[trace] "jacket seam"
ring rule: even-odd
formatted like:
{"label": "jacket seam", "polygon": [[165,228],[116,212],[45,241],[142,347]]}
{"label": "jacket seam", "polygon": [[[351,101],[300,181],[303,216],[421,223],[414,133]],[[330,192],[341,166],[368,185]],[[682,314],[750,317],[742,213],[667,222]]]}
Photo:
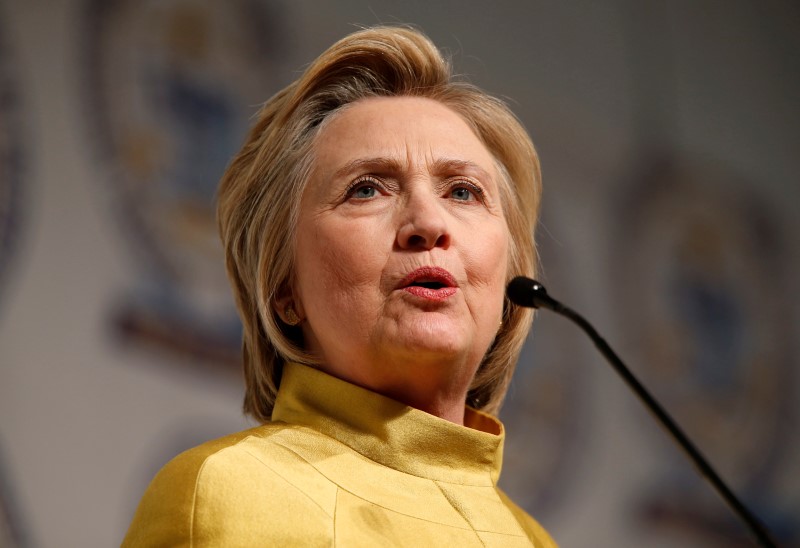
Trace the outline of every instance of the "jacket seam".
{"label": "jacket seam", "polygon": [[[311,497],[307,492],[296,485],[262,459],[257,455],[247,449],[243,449],[244,452],[252,458],[268,469],[279,478],[285,482],[311,501],[315,505],[327,516],[331,518],[335,516],[335,507],[334,510],[334,515],[332,515],[318,502]],[[283,448],[304,461],[304,462],[308,462],[290,449],[279,444],[274,444]],[[324,476],[320,471],[315,468],[314,469],[317,473]]]}
{"label": "jacket seam", "polygon": [[195,517],[197,509],[197,499],[201,477],[209,460],[216,452],[215,453],[206,457],[200,467],[196,476],[192,499],[192,510],[190,515],[189,534],[189,548],[194,547],[194,537]]}
{"label": "jacket seam", "polygon": [[253,438],[264,439],[272,434],[271,433],[263,438],[250,434],[238,440],[234,443],[220,448],[211,453],[204,458],[202,463],[199,468],[195,479],[195,483],[192,495],[192,504],[189,523],[189,548],[193,548],[194,544],[195,522],[195,518],[197,510],[197,499],[201,478],[209,461],[218,454],[224,451],[235,447],[244,442]]}
{"label": "jacket seam", "polygon": [[[416,519],[427,523],[431,523],[445,527],[449,527],[461,530],[474,530],[468,522],[468,527],[457,527],[457,526],[426,519],[421,517],[405,513],[395,509],[387,507],[372,500],[367,499],[351,491],[340,485],[337,481],[330,477],[320,470],[312,463],[307,460],[301,455],[297,453],[290,448],[279,443],[275,443],[296,455],[329,481],[337,487],[337,502],[338,500],[338,491],[342,491],[351,495],[356,498],[374,506],[381,508],[387,511],[413,519]],[[437,488],[442,489],[437,486]]]}
{"label": "jacket seam", "polygon": [[473,532],[481,544],[485,547],[486,545],[483,540],[479,535],[477,530],[472,523],[464,513],[459,510],[453,503],[451,499],[445,492],[436,480],[432,483],[434,483],[439,491],[454,511],[459,514],[462,518],[467,524]]}

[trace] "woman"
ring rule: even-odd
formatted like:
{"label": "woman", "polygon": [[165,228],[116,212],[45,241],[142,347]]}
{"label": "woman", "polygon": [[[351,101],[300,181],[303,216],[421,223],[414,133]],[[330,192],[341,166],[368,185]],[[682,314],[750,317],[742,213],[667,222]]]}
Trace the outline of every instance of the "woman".
{"label": "woman", "polygon": [[348,36],[323,53],[298,80],[266,102],[245,144],[220,183],[218,215],[228,270],[244,326],[245,410],[264,425],[196,447],[177,457],[157,475],[143,498],[124,543],[131,545],[450,545],[555,546],[545,531],[497,488],[503,440],[502,425],[492,416],[500,406],[532,318],[503,299],[505,283],[514,275],[533,275],[535,258],[533,240],[540,190],[538,160],[526,132],[502,103],[468,84],[453,81],[449,67],[433,44],[418,32],[403,28],[373,28]]}

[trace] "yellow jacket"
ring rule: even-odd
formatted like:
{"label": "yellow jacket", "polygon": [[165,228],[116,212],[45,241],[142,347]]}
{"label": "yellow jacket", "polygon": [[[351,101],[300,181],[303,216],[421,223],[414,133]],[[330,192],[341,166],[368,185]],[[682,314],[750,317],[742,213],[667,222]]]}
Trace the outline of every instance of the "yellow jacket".
{"label": "yellow jacket", "polygon": [[518,546],[555,547],[555,543],[538,523],[511,502],[496,486],[500,471],[504,436],[502,424],[494,418],[468,408],[464,428],[305,366],[290,364],[286,365],[273,415],[274,422],[203,444],[176,457],[160,471],[146,491],[122,546],[335,546]]}

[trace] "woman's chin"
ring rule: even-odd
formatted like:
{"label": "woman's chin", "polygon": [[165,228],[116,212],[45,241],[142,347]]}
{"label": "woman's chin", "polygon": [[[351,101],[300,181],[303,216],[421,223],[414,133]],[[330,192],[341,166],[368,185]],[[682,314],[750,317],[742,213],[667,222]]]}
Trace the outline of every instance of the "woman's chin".
{"label": "woman's chin", "polygon": [[469,331],[462,326],[456,325],[449,321],[440,320],[434,321],[418,321],[401,329],[393,336],[395,348],[402,349],[412,354],[420,360],[424,360],[428,357],[445,360],[449,358],[457,359],[469,353],[475,342],[475,334]]}

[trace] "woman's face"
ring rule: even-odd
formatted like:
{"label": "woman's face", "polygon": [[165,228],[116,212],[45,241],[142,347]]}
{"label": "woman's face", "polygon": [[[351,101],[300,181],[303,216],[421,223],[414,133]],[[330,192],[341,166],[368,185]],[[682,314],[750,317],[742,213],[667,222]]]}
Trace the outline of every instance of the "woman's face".
{"label": "woman's face", "polygon": [[320,357],[323,369],[336,376],[433,413],[454,397],[461,409],[472,378],[500,326],[507,269],[509,235],[500,200],[499,181],[491,155],[460,116],[436,101],[416,97],[367,98],[351,105],[330,119],[316,138],[314,167],[301,202],[296,244],[296,279],[293,289],[293,301],[302,319],[306,348]]}

